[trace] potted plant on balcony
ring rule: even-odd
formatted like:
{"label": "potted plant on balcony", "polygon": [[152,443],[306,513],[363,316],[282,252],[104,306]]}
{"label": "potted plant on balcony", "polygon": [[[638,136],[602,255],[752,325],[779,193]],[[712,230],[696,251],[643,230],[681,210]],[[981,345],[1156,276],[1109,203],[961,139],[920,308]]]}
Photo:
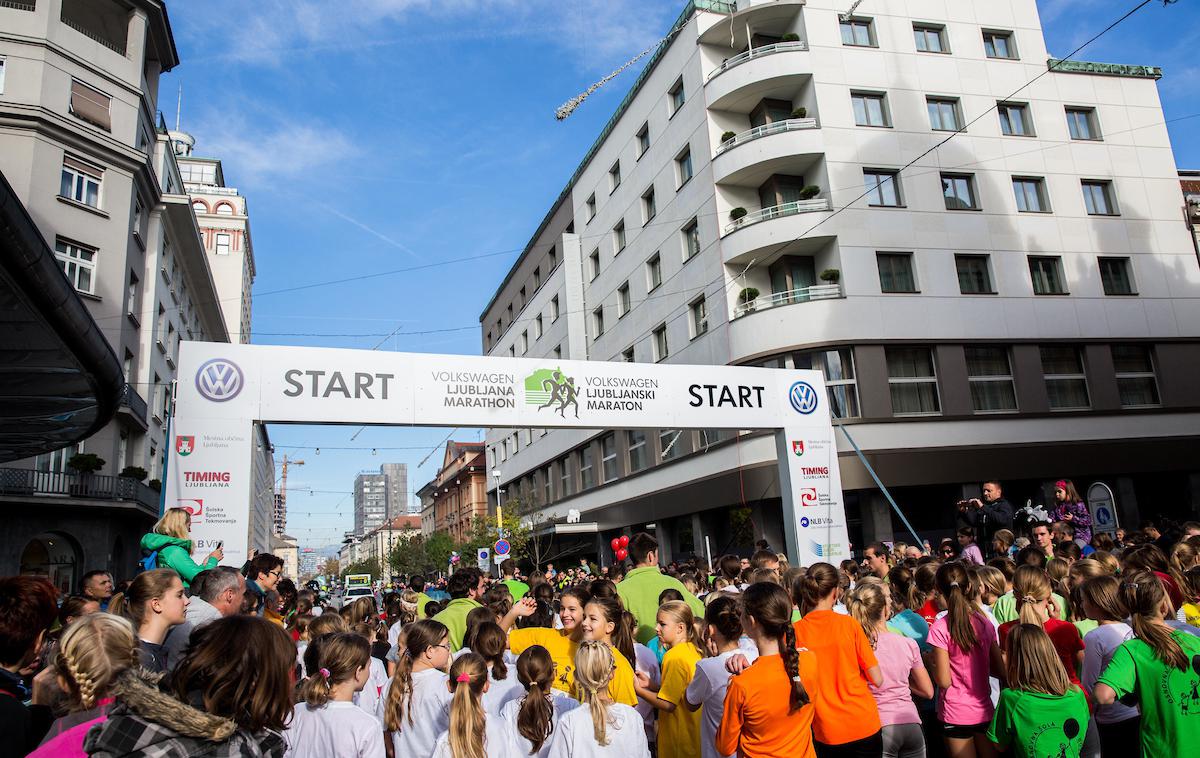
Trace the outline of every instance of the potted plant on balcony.
{"label": "potted plant on balcony", "polygon": [[77,453],[70,458],[67,463],[67,467],[79,474],[79,479],[69,484],[69,491],[72,496],[86,496],[92,488],[95,473],[104,467],[106,461],[93,453]]}
{"label": "potted plant on balcony", "polygon": [[822,271],[819,277],[823,281],[833,284],[837,284],[840,280],[840,270],[831,268]]}
{"label": "potted plant on balcony", "polygon": [[743,219],[747,214],[747,210],[743,207],[735,207],[730,212],[730,218],[735,224],[740,226],[741,219]]}
{"label": "potted plant on balcony", "polygon": [[781,42],[796,42],[800,41],[799,35],[795,33],[786,33],[781,38]]}
{"label": "potted plant on balcony", "polygon": [[738,303],[746,313],[753,312],[756,308],[756,301],[760,294],[759,289],[752,287],[745,287],[739,294],[738,299]]}
{"label": "potted plant on balcony", "polygon": [[725,131],[721,137],[721,143],[723,144],[728,142],[736,137],[736,132],[732,131]]}
{"label": "potted plant on balcony", "polygon": [[815,185],[808,185],[801,190],[799,194],[799,198],[806,201],[815,198],[821,191],[819,186]]}
{"label": "potted plant on balcony", "polygon": [[137,466],[127,466],[119,473],[119,477],[132,479],[140,482],[144,481],[148,475],[148,473],[144,468]]}
{"label": "potted plant on balcony", "polygon": [[161,491],[162,485],[161,480],[157,479],[152,479],[146,484],[153,490],[157,492]]}
{"label": "potted plant on balcony", "polygon": [[806,107],[801,106],[794,109],[791,114],[791,118],[796,119],[802,119],[807,118],[807,111]]}

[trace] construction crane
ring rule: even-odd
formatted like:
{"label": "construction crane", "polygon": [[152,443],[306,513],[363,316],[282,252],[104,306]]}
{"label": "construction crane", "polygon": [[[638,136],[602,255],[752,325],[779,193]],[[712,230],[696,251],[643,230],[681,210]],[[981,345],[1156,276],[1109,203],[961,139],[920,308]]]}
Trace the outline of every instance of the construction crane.
{"label": "construction crane", "polygon": [[286,453],[282,456],[280,486],[274,519],[274,523],[277,533],[282,533],[286,527],[286,508],[287,486],[287,478],[289,466],[297,466],[306,464],[303,460],[297,460],[289,459]]}

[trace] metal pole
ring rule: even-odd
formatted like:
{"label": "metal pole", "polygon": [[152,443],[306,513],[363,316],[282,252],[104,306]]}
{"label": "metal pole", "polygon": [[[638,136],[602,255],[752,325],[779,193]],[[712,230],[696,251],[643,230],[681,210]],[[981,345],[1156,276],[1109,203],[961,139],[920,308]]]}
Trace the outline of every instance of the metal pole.
{"label": "metal pole", "polygon": [[705,535],[704,539],[705,545],[705,550],[708,562],[709,571],[711,574],[712,564],[711,550],[709,536]]}
{"label": "metal pole", "polygon": [[835,427],[840,429],[852,446],[857,456],[872,478],[916,541],[917,546],[922,545],[922,541],[901,510],[886,487],[882,482],[843,423]]}

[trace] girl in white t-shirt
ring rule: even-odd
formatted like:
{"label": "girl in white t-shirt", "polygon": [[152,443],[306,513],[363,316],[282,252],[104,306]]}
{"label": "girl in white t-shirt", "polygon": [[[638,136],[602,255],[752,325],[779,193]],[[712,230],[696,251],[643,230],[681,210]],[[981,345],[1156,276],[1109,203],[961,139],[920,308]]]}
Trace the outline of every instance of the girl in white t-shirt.
{"label": "girl in white t-shirt", "polygon": [[517,758],[516,747],[505,722],[499,716],[485,712],[482,699],[490,687],[487,665],[478,653],[469,653],[453,661],[446,687],[452,695],[449,712],[448,729],[439,736],[433,750],[433,758]]}
{"label": "girl in white t-shirt", "polygon": [[383,730],[391,737],[394,756],[427,756],[431,754],[438,736],[447,729],[450,697],[446,684],[447,676],[444,671],[450,655],[449,632],[445,625],[431,619],[423,619],[406,626],[403,638],[405,647],[401,652],[392,678],[385,687],[378,705],[377,715],[383,723]]}
{"label": "girl in white t-shirt", "polygon": [[[1098,627],[1088,632],[1083,639],[1085,647],[1080,679],[1083,688],[1090,696],[1104,670],[1112,660],[1116,651],[1120,646],[1134,637],[1134,633],[1127,621],[1130,613],[1121,595],[1119,579],[1105,575],[1088,579],[1077,590],[1087,618],[1098,621]],[[1137,708],[1118,701],[1096,707],[1094,720],[1105,754],[1136,756],[1140,751],[1140,714]]]}
{"label": "girl in white t-shirt", "polygon": [[482,623],[477,627],[473,641],[473,651],[482,657],[488,670],[489,685],[482,698],[484,709],[488,714],[499,716],[502,707],[509,700],[519,697],[524,691],[506,655],[508,641],[507,636],[498,624],[489,621]]}
{"label": "girl in white t-shirt", "polygon": [[501,708],[501,717],[507,724],[514,737],[515,745],[520,755],[547,758],[550,754],[550,738],[563,715],[579,706],[579,702],[559,690],[553,688],[556,672],[556,665],[548,650],[540,645],[534,645],[525,649],[517,659],[516,668],[518,680],[524,688],[523,696],[508,700]]}
{"label": "girl in white t-shirt", "polygon": [[743,632],[740,615],[740,604],[733,596],[721,595],[712,600],[705,609],[706,645],[711,656],[697,662],[695,674],[686,691],[684,705],[690,712],[701,708],[701,758],[718,758],[722,756],[715,746],[716,732],[722,718],[725,697],[731,676],[726,667],[728,659],[739,652],[745,655],[751,664],[758,656],[757,647],[748,653],[740,644]]}
{"label": "girl in white t-shirt", "polygon": [[364,687],[369,677],[370,645],[359,635],[343,632],[321,637],[315,641],[318,668],[304,682],[301,688],[302,701],[295,706],[289,727],[285,734],[287,758],[383,758],[385,751],[380,724],[374,716],[362,711],[353,704],[353,695]]}
{"label": "girl in white t-shirt", "polygon": [[[368,682],[354,698],[355,704],[367,713],[374,715],[378,709],[378,704],[382,697],[382,693],[389,680],[386,668],[381,660],[376,657],[372,656],[369,663],[370,671]],[[375,634],[368,623],[355,624],[351,631],[361,636],[371,644]]]}
{"label": "girl in white t-shirt", "polygon": [[649,758],[650,754],[641,717],[631,706],[613,702],[608,693],[608,687],[616,666],[613,652],[606,643],[590,640],[581,642],[575,655],[575,681],[584,706],[573,710],[562,717],[551,738],[549,754],[559,758]]}

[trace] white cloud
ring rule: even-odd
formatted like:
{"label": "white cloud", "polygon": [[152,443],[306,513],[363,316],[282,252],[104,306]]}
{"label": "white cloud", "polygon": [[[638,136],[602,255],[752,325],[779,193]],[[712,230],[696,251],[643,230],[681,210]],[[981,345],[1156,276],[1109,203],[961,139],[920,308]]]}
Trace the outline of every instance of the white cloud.
{"label": "white cloud", "polygon": [[197,154],[219,156],[230,183],[252,186],[279,179],[295,178],[344,161],[355,154],[356,149],[352,140],[336,128],[327,125],[288,123],[269,117],[259,117],[251,121],[229,118],[227,111],[220,117],[203,119],[192,130],[198,137]]}

